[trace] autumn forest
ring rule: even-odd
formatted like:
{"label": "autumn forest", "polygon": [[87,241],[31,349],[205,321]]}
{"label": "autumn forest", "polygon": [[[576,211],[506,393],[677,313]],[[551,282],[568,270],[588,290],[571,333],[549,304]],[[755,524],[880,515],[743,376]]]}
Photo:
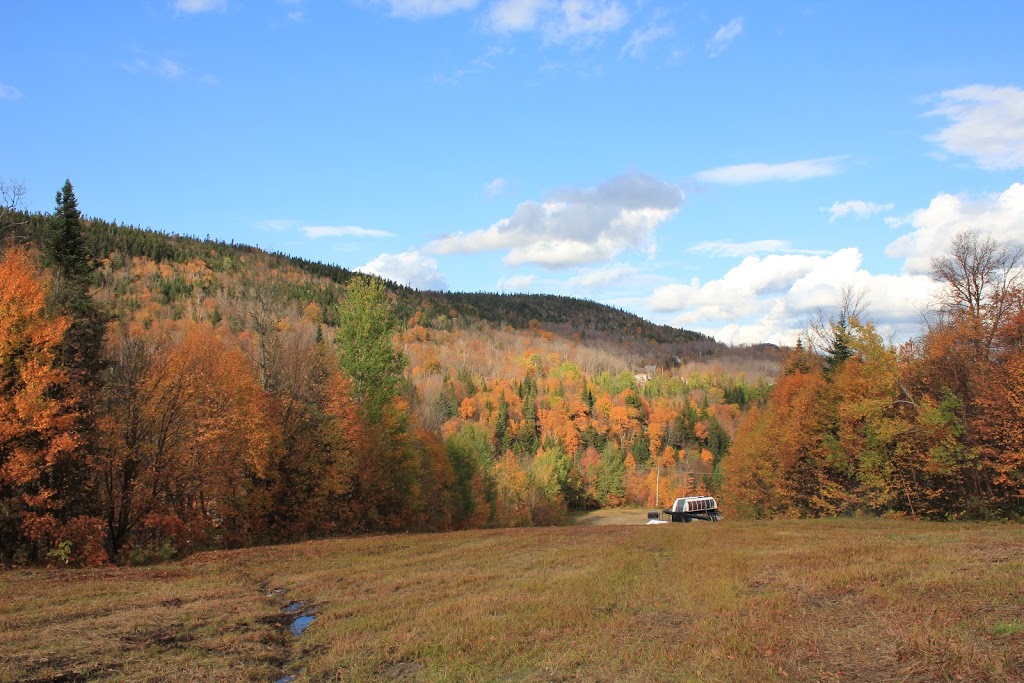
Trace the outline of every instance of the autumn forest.
{"label": "autumn forest", "polygon": [[939,519],[1018,518],[1024,510],[1024,290],[1021,247],[995,241],[982,231],[963,233],[931,265],[944,294],[924,314],[920,336],[896,345],[877,332],[866,294],[847,289],[834,309],[811,320],[797,348],[727,348],[702,335],[651,324],[623,311],[566,297],[420,292],[345,270],[244,246],[166,234],[82,216],[70,181],[61,188],[52,214],[26,214],[9,205],[0,211],[0,553],[5,564],[151,563],[206,548],[236,547],[356,533],[559,524],[571,509],[664,504],[678,495],[715,494],[727,515],[761,518],[878,515]]}

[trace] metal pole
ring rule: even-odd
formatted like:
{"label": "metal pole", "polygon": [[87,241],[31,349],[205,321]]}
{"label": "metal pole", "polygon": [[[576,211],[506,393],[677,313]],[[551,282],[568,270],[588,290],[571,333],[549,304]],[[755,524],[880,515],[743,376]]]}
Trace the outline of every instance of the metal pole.
{"label": "metal pole", "polygon": [[656,470],[656,507],[660,507],[660,464],[658,464]]}

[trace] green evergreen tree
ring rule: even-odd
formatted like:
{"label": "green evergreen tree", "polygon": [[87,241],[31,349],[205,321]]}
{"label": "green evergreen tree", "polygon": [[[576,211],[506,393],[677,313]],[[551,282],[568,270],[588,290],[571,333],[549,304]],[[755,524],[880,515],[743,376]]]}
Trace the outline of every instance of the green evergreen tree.
{"label": "green evergreen tree", "polygon": [[509,422],[508,411],[508,405],[503,392],[499,396],[497,411],[497,416],[495,420],[494,435],[494,442],[498,457],[503,455],[508,446],[508,434],[507,434]]}
{"label": "green evergreen tree", "polygon": [[854,354],[850,346],[850,333],[847,319],[841,316],[836,322],[831,324],[830,337],[825,351],[826,357],[826,374],[831,375],[849,358]]}
{"label": "green evergreen tree", "polygon": [[644,466],[650,458],[649,442],[645,434],[639,434],[632,444],[630,450],[638,466]]}
{"label": "green evergreen tree", "polygon": [[[51,296],[52,305],[61,313],[70,317],[71,323],[61,347],[61,362],[67,372],[70,381],[58,390],[58,398],[67,399],[76,415],[76,431],[82,436],[83,456],[98,449],[98,431],[96,427],[94,410],[97,404],[104,367],[102,352],[108,316],[92,297],[89,290],[95,263],[88,250],[83,234],[82,216],[70,181],[66,181],[56,196],[55,212],[46,223],[43,241],[44,257],[54,272],[55,282]],[[52,478],[48,485],[59,492],[59,497],[73,503],[62,508],[62,513],[68,517],[87,512],[91,499],[86,493],[89,477],[85,456],[56,463],[51,472]]]}
{"label": "green evergreen tree", "polygon": [[70,179],[66,181],[63,187],[56,195],[56,209],[48,223],[44,246],[45,253],[50,262],[69,283],[87,289],[89,278],[93,270],[92,259],[88,253],[82,227],[82,218]]}
{"label": "green evergreen tree", "polygon": [[581,398],[587,406],[589,410],[592,410],[596,402],[595,398],[592,391],[590,389],[588,384],[584,380],[584,384]]}

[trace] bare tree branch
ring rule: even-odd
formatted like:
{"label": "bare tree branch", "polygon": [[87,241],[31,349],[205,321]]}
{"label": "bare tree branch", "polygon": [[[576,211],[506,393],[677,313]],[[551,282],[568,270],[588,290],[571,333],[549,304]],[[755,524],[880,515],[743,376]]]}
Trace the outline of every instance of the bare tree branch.
{"label": "bare tree branch", "polygon": [[839,333],[853,321],[862,322],[868,307],[867,290],[848,284],[841,287],[839,300],[833,309],[818,308],[815,313],[805,324],[802,336],[807,342],[809,350],[820,355],[826,355],[836,348]]}
{"label": "bare tree branch", "polygon": [[1000,242],[987,233],[971,230],[956,234],[947,254],[931,260],[933,278],[946,286],[938,301],[940,314],[944,320],[964,324],[971,333],[976,352],[981,360],[986,360],[991,356],[996,335],[1014,304],[1012,293],[1024,284],[1024,245],[1016,242]]}
{"label": "bare tree branch", "polygon": [[27,189],[23,182],[12,179],[0,179],[0,229],[9,228],[25,224],[28,220],[14,221],[14,215],[23,210]]}

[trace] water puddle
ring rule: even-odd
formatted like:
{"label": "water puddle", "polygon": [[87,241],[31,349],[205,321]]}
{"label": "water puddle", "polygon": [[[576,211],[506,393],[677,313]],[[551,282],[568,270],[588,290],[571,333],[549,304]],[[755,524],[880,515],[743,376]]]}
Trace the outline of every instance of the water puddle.
{"label": "water puddle", "polygon": [[308,627],[315,621],[316,617],[310,614],[305,614],[300,616],[293,621],[289,629],[294,636],[301,636]]}
{"label": "water puddle", "polygon": [[[296,637],[301,637],[305,631],[316,619],[315,608],[307,606],[305,601],[294,600],[280,609],[283,613],[293,618],[288,628],[291,634]],[[293,683],[306,669],[302,669],[297,673],[283,675],[273,683]],[[284,589],[275,589],[265,594],[269,597],[283,594]],[[276,623],[276,627],[281,627],[282,623]]]}

